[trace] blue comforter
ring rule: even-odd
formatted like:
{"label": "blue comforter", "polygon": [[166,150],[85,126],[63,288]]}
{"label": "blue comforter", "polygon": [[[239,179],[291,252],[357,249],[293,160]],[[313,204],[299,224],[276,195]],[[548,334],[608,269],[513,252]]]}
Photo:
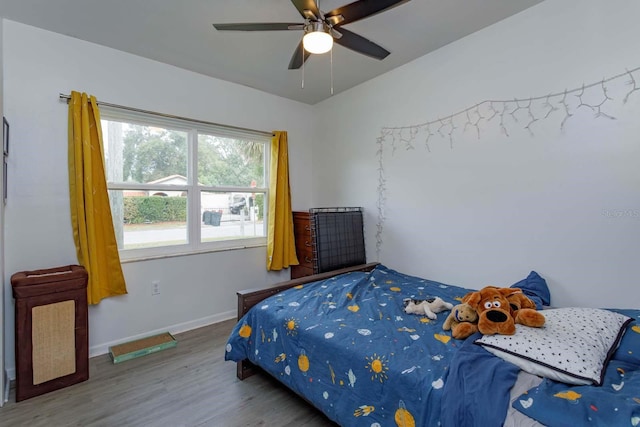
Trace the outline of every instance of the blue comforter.
{"label": "blue comforter", "polygon": [[258,304],[238,322],[228,341],[225,358],[234,361],[247,359],[261,367],[316,406],[331,419],[343,426],[436,426],[440,424],[443,391],[451,360],[462,344],[441,329],[448,312],[440,313],[435,321],[422,316],[404,314],[403,298],[425,299],[430,296],[438,296],[454,304],[470,290],[401,274],[380,265],[369,273],[356,272],[287,290]]}

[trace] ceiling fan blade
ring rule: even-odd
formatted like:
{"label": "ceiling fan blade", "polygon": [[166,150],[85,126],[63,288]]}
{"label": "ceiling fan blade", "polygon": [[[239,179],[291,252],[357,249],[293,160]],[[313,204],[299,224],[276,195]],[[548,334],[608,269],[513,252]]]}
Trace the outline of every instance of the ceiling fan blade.
{"label": "ceiling fan blade", "polygon": [[292,30],[303,29],[303,24],[297,23],[231,23],[227,24],[223,23],[224,24],[212,24],[217,30],[224,31],[228,30],[235,31],[262,31],[285,30]]}
{"label": "ceiling fan blade", "polygon": [[376,59],[382,60],[388,56],[390,52],[378,45],[363,37],[344,28],[340,27],[339,30],[342,35],[342,38],[334,38],[335,43],[347,48]]}
{"label": "ceiling fan blade", "polygon": [[304,49],[303,48],[303,43],[301,39],[292,56],[289,64],[288,69],[299,69],[302,65],[308,58],[311,54]]}
{"label": "ceiling fan blade", "polygon": [[291,0],[292,2],[303,18],[310,19],[309,12],[311,12],[316,18],[321,16],[320,12],[314,0]]}
{"label": "ceiling fan blade", "polygon": [[313,13],[314,12],[308,9],[305,9],[304,12],[305,19],[311,21],[317,21],[319,20],[318,16]]}
{"label": "ceiling fan blade", "polygon": [[344,22],[344,17],[341,15],[334,15],[332,16],[328,16],[326,20],[326,21],[330,26],[334,26],[339,25],[343,20]]}
{"label": "ceiling fan blade", "polygon": [[324,15],[328,18],[338,15],[342,15],[344,19],[337,25],[345,25],[359,20],[376,14],[410,1],[411,0],[380,0],[376,1],[364,0],[359,0],[349,4],[335,9]]}

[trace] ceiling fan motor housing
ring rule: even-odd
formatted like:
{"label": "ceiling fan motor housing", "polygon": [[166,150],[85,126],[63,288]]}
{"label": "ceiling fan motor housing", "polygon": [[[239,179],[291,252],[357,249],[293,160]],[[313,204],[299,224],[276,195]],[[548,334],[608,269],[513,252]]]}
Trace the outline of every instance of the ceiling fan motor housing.
{"label": "ceiling fan motor housing", "polygon": [[323,21],[312,21],[304,25],[304,33],[306,34],[312,32],[319,31],[323,32],[330,33],[330,27]]}

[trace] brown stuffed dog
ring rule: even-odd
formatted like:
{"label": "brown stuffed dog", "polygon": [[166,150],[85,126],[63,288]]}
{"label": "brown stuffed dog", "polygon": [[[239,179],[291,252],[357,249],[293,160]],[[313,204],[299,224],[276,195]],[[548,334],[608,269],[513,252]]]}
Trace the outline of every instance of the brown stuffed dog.
{"label": "brown stuffed dog", "polygon": [[516,292],[507,296],[507,300],[509,301],[511,313],[514,318],[515,323],[537,328],[542,327],[545,323],[545,318],[543,314],[537,311],[535,303],[522,292]]}
{"label": "brown stuffed dog", "polygon": [[471,335],[478,331],[477,325],[478,315],[476,311],[467,303],[460,303],[452,308],[442,327],[444,331],[451,330],[453,339],[465,339]]}
{"label": "brown stuffed dog", "polygon": [[510,305],[507,296],[517,292],[521,292],[521,290],[516,288],[499,288],[492,286],[488,286],[478,291],[469,293],[463,298],[463,302],[465,302],[475,309],[478,314],[478,329],[482,334],[489,335],[498,334],[511,335],[515,333],[515,320],[511,312]]}
{"label": "brown stuffed dog", "polygon": [[515,334],[515,324],[518,323],[526,326],[537,327],[543,326],[545,322],[544,316],[535,310],[535,303],[523,294],[520,288],[499,288],[492,286],[488,286],[478,291],[467,294],[463,300],[476,310],[479,316],[478,325],[478,330],[485,335],[501,334],[510,335]]}

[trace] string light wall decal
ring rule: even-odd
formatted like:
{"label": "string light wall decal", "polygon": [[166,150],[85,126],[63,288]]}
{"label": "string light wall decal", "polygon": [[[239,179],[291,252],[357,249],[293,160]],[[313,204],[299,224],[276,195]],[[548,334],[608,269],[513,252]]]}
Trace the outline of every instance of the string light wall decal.
{"label": "string light wall decal", "polygon": [[506,137],[510,137],[510,130],[521,128],[525,130],[533,137],[537,125],[555,114],[561,114],[560,130],[564,131],[567,123],[578,111],[584,109],[591,110],[594,119],[617,120],[608,110],[615,100],[610,94],[610,88],[613,82],[627,77],[626,85],[631,87],[626,91],[622,100],[624,105],[639,90],[640,66],[611,77],[560,92],[526,98],[516,98],[505,100],[485,100],[454,113],[414,125],[391,127],[382,127],[376,142],[377,147],[378,167],[376,243],[377,260],[379,261],[383,240],[383,233],[385,220],[386,180],[384,165],[385,145],[390,143],[392,156],[399,147],[413,151],[418,143],[423,143],[426,150],[431,154],[431,144],[440,141],[445,141],[453,150],[455,139],[468,132],[472,132],[478,140],[490,122],[497,120],[500,132]]}

